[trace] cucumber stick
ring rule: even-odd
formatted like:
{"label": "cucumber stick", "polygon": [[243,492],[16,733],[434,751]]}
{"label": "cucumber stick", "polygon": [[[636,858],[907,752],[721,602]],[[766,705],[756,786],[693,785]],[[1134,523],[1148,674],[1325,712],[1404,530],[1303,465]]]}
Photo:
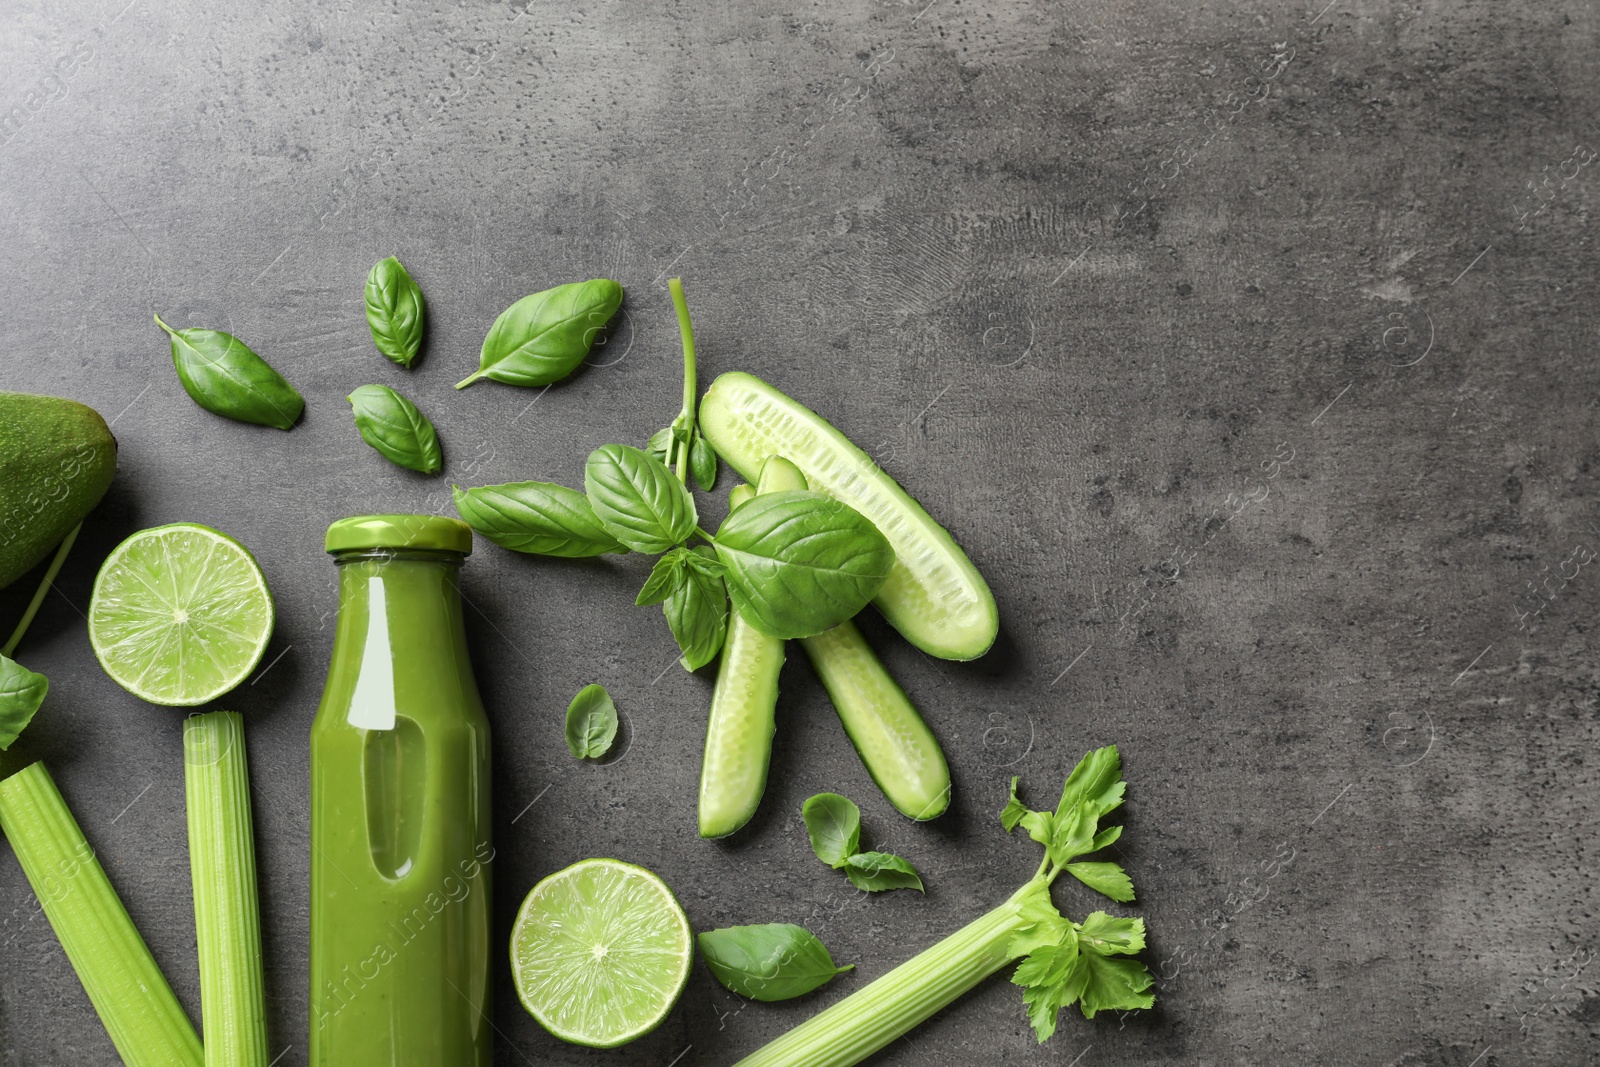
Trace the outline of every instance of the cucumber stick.
{"label": "cucumber stick", "polygon": [[901,687],[895,682],[854,624],[848,621],[822,634],[801,641],[861,759],[881,790],[901,813],[919,822],[935,818],[946,810],[950,800],[951,782],[947,763],[938,742]]}
{"label": "cucumber stick", "polygon": [[875,602],[881,612],[909,641],[932,656],[966,661],[985,654],[998,632],[998,609],[988,586],[965,553],[939,524],[869,457],[821,417],[754,376],[733,371],[718,377],[700,402],[700,429],[717,453],[747,480],[755,480],[768,456],[781,456],[798,465],[812,488],[843,501],[873,521],[895,549],[896,561]]}
{"label": "cucumber stick", "polygon": [[[719,663],[707,731],[698,806],[699,831],[702,838],[720,838],[736,832],[754,815],[765,789],[774,731],[779,675],[785,659],[785,641],[758,631],[729,604],[729,624]],[[755,494],[749,486],[739,486],[730,494],[730,507],[736,507]],[[774,478],[787,475],[774,464]],[[777,488],[804,488],[803,478],[798,486],[784,485]]]}

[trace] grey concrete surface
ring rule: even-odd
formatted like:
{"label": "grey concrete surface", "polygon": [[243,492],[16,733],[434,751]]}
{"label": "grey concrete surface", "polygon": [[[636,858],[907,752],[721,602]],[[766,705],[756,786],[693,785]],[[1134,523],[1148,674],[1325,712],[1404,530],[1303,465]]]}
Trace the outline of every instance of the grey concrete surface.
{"label": "grey concrete surface", "polygon": [[[1600,1063],[1595,868],[1598,570],[1577,566],[1600,542],[1595,401],[1596,7],[1576,2],[1003,2],[404,4],[5,0],[0,9],[0,387],[81,398],[116,422],[122,469],[18,657],[53,680],[48,704],[18,750],[48,762],[185,1006],[199,1018],[177,713],[141,705],[98,671],[81,618],[98,561],[132,530],[191,519],[233,532],[260,556],[280,608],[270,667],[226,702],[249,716],[274,1054],[287,1066],[307,1057],[307,734],[329,654],[335,573],[319,546],[327,522],[358,511],[449,510],[449,483],[579,479],[585,453],[604,441],[640,442],[676,410],[678,351],[663,278],[682,274],[697,319],[704,376],[749,369],[809,403],[870,451],[963,542],[994,586],[1004,621],[999,647],[971,665],[929,661],[872,619],[866,629],[944,741],[957,781],[953,811],[930,826],[905,823],[874,790],[803,662],[786,667],[771,787],[756,823],[726,845],[696,840],[693,807],[710,679],[681,672],[659,613],[631,607],[643,560],[566,564],[481,547],[465,573],[476,662],[496,729],[497,940],[532,882],[581,856],[614,854],[660,871],[700,928],[764,920],[808,923],[855,972],[800,1003],[743,1004],[700,969],[660,1031],[615,1053],[562,1046],[520,1010],[502,962],[495,1001],[499,1064],[725,1065],[1001,900],[1033,870],[1034,845],[1004,836],[995,818],[1011,774],[1045,797],[1086,748],[1118,742],[1130,784],[1121,857],[1139,887],[1159,1005],[1124,1019],[1066,1017],[1050,1045],[1035,1044],[1014,988],[1000,975],[876,1058],[881,1065],[1360,1064],[1441,1067]],[[117,1060],[13,859],[0,855],[0,1064],[86,1066]],[[604,273],[627,287],[626,315],[593,367],[546,393],[484,383],[457,394],[492,316],[527,291]],[[309,409],[292,433],[230,424],[183,395],[150,313],[241,335],[302,390]],[[808,852],[797,808],[823,788],[860,801],[869,839],[916,862],[930,891],[859,900]],[[372,380],[399,386],[437,421],[447,469],[432,480],[390,466],[357,439],[342,396]],[[380,358],[366,336],[360,287],[372,261],[398,253],[426,289],[432,318],[423,359],[408,373]],[[591,680],[609,686],[629,721],[624,759],[580,767],[560,741],[566,699]],[[0,619],[20,611],[28,580],[0,596]],[[1069,885],[1060,903],[1080,916],[1095,900]]]}

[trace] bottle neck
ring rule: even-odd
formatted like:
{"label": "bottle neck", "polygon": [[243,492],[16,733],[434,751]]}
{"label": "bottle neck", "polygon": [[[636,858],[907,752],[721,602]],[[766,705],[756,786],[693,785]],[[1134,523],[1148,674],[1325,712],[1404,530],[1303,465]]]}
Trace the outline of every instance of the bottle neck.
{"label": "bottle neck", "polygon": [[456,678],[471,676],[457,579],[463,556],[455,552],[382,549],[337,553],[340,592],[339,609],[330,677],[339,676],[348,687],[349,724],[366,729],[393,729],[397,706],[406,700],[397,698],[397,689],[438,684],[457,689]]}

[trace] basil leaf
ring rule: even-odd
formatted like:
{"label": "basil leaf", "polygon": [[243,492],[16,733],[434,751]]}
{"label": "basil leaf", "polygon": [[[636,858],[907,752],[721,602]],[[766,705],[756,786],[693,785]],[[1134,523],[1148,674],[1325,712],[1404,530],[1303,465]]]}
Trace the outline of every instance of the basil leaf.
{"label": "basil leaf", "polygon": [[461,389],[483,377],[513,385],[534,386],[548,385],[569,375],[585,359],[597,334],[619,308],[623,294],[620,284],[606,278],[566,284],[522,298],[501,314],[491,327],[482,345],[479,370],[455,386]]}
{"label": "basil leaf", "polygon": [[845,504],[817,492],[796,490],[761,494],[729,513],[715,539],[718,554],[727,567],[727,582],[735,607],[748,622],[769,635],[789,639],[816,635],[854,616],[878,593],[895,558],[889,543],[869,520]]}
{"label": "basil leaf", "polygon": [[30,722],[41,705],[48,691],[49,681],[44,675],[31,671],[8,657],[0,654],[0,750],[6,750]]}
{"label": "basil leaf", "polygon": [[876,892],[904,888],[924,891],[924,887],[916,870],[909,862],[893,854],[880,852],[866,852],[852,855],[846,861],[845,872],[852,884],[863,891]]}
{"label": "basil leaf", "polygon": [[720,653],[726,634],[728,601],[723,578],[693,559],[698,555],[702,561],[711,550],[703,545],[693,550],[685,550],[685,581],[668,596],[663,607],[669,626],[683,654],[679,660],[687,670],[694,671],[707,664]]}
{"label": "basil leaf", "polygon": [[854,965],[836,966],[824,944],[806,928],[791,924],[774,923],[724,928],[698,934],[698,942],[701,954],[715,978],[731,991],[758,1001],[775,1002],[794,998],[819,988],[838,974],[852,969]]}
{"label": "basil leaf", "polygon": [[667,426],[657,431],[649,438],[645,450],[659,460],[665,465],[669,461],[673,438],[673,426]]}
{"label": "basil leaf", "polygon": [[580,690],[571,701],[566,716],[565,737],[568,748],[574,757],[595,759],[605,755],[613,743],[618,727],[618,716],[613,700],[603,685],[591,684]]}
{"label": "basil leaf", "polygon": [[679,589],[688,579],[686,557],[693,555],[686,549],[679,547],[672,550],[657,560],[650,575],[636,598],[636,606],[646,606],[662,602]]}
{"label": "basil leaf", "polygon": [[442,464],[441,453],[433,425],[412,403],[388,386],[369,384],[358,388],[346,397],[351,405],[356,426],[365,442],[396,465],[427,474],[439,472]]}
{"label": "basil leaf", "polygon": [[836,869],[844,867],[848,859],[859,851],[860,835],[860,814],[858,806],[844,796],[832,793],[821,793],[808,798],[802,806],[802,815],[813,851],[819,859]]}
{"label": "basil leaf", "polygon": [[718,457],[711,447],[699,433],[694,436],[690,454],[690,469],[696,483],[703,492],[713,491],[718,475]]}
{"label": "basil leaf", "polygon": [[156,315],[155,322],[170,335],[173,362],[183,388],[198,405],[214,413],[234,420],[289,430],[303,413],[304,401],[291,385],[259,356],[231,334],[200,328],[172,329]]}
{"label": "basil leaf", "polygon": [[698,520],[694,502],[687,490],[658,459],[637,448],[610,443],[592,452],[585,465],[585,487],[593,510],[609,534],[636,551],[658,554],[686,540],[694,531]]}
{"label": "basil leaf", "polygon": [[398,259],[391,256],[376,263],[369,273],[365,287],[366,316],[375,345],[381,353],[400,366],[409,368],[419,352],[423,330],[425,304],[421,290]]}
{"label": "basil leaf", "polygon": [[517,552],[581,559],[608,553],[626,554],[628,550],[606,532],[583,494],[562,485],[533,481],[476,487],[466,490],[454,486],[454,503],[461,518],[492,542]]}

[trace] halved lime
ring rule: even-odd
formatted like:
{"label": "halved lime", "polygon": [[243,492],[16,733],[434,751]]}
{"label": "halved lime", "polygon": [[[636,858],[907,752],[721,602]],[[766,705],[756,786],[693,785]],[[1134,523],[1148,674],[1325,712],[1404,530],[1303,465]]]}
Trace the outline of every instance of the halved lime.
{"label": "halved lime", "polygon": [[693,956],[692,934],[688,920],[668,886],[650,870],[613,859],[586,859],[545,878],[528,893],[516,917],[511,938],[511,963],[516,989],[525,1008],[555,1037],[588,1047],[611,1048],[630,1042],[661,1024],[684,990]]}
{"label": "halved lime", "polygon": [[95,581],[88,617],[90,642],[103,668],[112,679],[140,698],[161,705],[194,706],[221,696],[242,682],[260,661],[275,625],[273,604],[263,576],[253,556],[242,544],[220,531],[199,524],[179,523],[139,531],[118,545],[104,561]]}

